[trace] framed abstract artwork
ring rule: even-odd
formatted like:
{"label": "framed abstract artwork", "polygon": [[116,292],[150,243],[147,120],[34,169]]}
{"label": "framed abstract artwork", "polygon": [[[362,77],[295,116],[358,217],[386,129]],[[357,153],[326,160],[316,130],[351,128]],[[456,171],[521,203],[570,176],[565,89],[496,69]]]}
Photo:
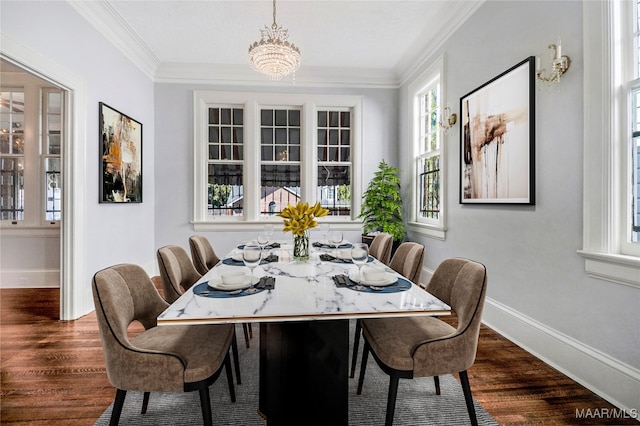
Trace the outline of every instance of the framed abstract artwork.
{"label": "framed abstract artwork", "polygon": [[531,56],[464,96],[460,98],[461,123],[460,160],[460,204],[535,204],[535,57]]}
{"label": "framed abstract artwork", "polygon": [[100,164],[100,174],[99,203],[142,203],[142,124],[130,117],[101,102],[99,102]]}

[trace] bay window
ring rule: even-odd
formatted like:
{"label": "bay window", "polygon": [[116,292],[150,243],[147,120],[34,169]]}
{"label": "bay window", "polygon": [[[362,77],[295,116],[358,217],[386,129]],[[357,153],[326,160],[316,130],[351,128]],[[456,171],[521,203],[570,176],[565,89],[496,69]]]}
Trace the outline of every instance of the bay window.
{"label": "bay window", "polygon": [[358,96],[306,95],[288,95],[284,94],[195,91],[194,96],[194,226],[196,230],[221,229],[236,229],[267,221],[280,221],[275,215],[288,205],[300,201],[312,203],[318,202],[331,211],[327,221],[346,225],[358,223],[361,193],[360,186],[361,162],[360,158],[362,98]]}

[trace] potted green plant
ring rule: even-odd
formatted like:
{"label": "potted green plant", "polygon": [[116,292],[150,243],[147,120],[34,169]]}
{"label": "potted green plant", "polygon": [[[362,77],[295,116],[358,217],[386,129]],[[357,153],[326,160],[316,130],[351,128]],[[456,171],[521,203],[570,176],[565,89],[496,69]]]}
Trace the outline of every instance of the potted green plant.
{"label": "potted green plant", "polygon": [[[402,205],[401,188],[398,168],[392,167],[383,160],[378,165],[378,170],[370,182],[363,196],[363,201],[361,213],[358,217],[363,218],[363,237],[369,233],[382,232],[388,233],[392,235],[396,246],[408,235],[404,224],[402,220]],[[367,238],[362,238],[366,242]]]}

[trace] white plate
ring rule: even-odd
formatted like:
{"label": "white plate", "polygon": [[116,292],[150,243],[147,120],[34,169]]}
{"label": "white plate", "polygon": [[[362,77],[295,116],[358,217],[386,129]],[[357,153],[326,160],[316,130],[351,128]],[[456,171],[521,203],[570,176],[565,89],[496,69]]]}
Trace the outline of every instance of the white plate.
{"label": "white plate", "polygon": [[230,291],[248,288],[252,285],[258,283],[259,278],[246,275],[244,281],[236,284],[224,284],[220,278],[214,278],[208,282],[208,286],[217,290]]}
{"label": "white plate", "polygon": [[394,274],[387,272],[383,278],[379,280],[369,280],[363,279],[360,281],[358,281],[358,274],[354,274],[349,278],[353,281],[358,282],[365,285],[379,287],[391,285],[398,281],[398,277]]}

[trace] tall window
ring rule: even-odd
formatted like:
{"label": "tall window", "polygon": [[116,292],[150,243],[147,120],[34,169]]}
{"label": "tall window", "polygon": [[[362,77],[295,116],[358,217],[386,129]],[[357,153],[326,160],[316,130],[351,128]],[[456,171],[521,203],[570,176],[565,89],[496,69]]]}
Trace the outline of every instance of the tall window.
{"label": "tall window", "polygon": [[418,220],[429,220],[438,221],[440,213],[440,138],[439,126],[440,92],[439,80],[434,80],[427,86],[426,91],[420,94],[418,100],[420,107],[418,122],[420,131],[417,139],[418,151],[417,161],[418,201]]}
{"label": "tall window", "polygon": [[443,105],[443,61],[441,57],[408,87],[409,108],[412,144],[413,148],[413,168],[414,172],[413,185],[413,217],[409,225],[413,231],[436,238],[443,239],[445,227],[444,178],[443,167],[445,163],[442,131],[439,124],[441,112]]}
{"label": "tall window", "polygon": [[330,214],[348,216],[351,212],[351,146],[352,142],[351,131],[351,111],[329,110],[321,110],[317,114],[318,183],[317,181],[316,197],[323,207],[329,209]]}
{"label": "tall window", "polygon": [[[46,225],[58,225],[61,218],[61,194],[62,190],[61,171],[61,143],[63,135],[63,93],[58,89],[45,87],[27,82],[23,88],[3,88],[0,92],[0,219],[3,225],[36,227]],[[33,129],[26,133],[25,129]]]}
{"label": "tall window", "polygon": [[[241,227],[243,223],[281,220],[274,216],[288,205],[300,201],[312,203],[318,201],[331,212],[327,220],[348,226],[359,215],[361,194],[359,178],[361,165],[357,155],[361,137],[361,96],[293,95],[262,93],[203,92],[195,91],[194,98],[196,111],[194,144],[195,152],[194,223],[197,229],[225,229],[231,223]],[[217,227],[218,223],[226,225]]]}
{"label": "tall window", "polygon": [[24,91],[20,89],[3,91],[0,94],[0,164],[1,168],[0,183],[0,216],[1,220],[20,221],[24,220],[24,171],[25,167],[24,132]]}
{"label": "tall window", "polygon": [[638,17],[638,0],[628,1],[583,2],[584,32],[583,46],[589,46],[584,52],[585,77],[584,82],[584,191],[583,249],[578,251],[585,259],[585,270],[589,276],[626,285],[639,287],[640,245],[637,228],[639,196],[638,191],[638,157],[639,103],[640,75]]}
{"label": "tall window", "polygon": [[630,155],[630,198],[631,202],[629,208],[631,225],[630,230],[630,238],[633,243],[640,243],[640,11],[640,0],[636,0],[633,4],[633,12],[631,15],[630,30],[627,37],[628,42],[625,54],[634,59],[628,68],[627,86],[628,86],[631,109],[629,124],[630,132],[628,151]]}
{"label": "tall window", "polygon": [[207,107],[207,209],[208,215],[221,216],[234,216],[242,215],[243,209],[243,159],[244,135],[243,131],[244,119],[244,112],[242,108],[224,107]]}
{"label": "tall window", "polygon": [[289,204],[295,204],[300,201],[301,193],[301,118],[299,109],[274,109],[266,108],[261,110],[260,135],[261,158],[260,173],[261,178],[260,193],[260,216],[270,216],[280,212]]}

